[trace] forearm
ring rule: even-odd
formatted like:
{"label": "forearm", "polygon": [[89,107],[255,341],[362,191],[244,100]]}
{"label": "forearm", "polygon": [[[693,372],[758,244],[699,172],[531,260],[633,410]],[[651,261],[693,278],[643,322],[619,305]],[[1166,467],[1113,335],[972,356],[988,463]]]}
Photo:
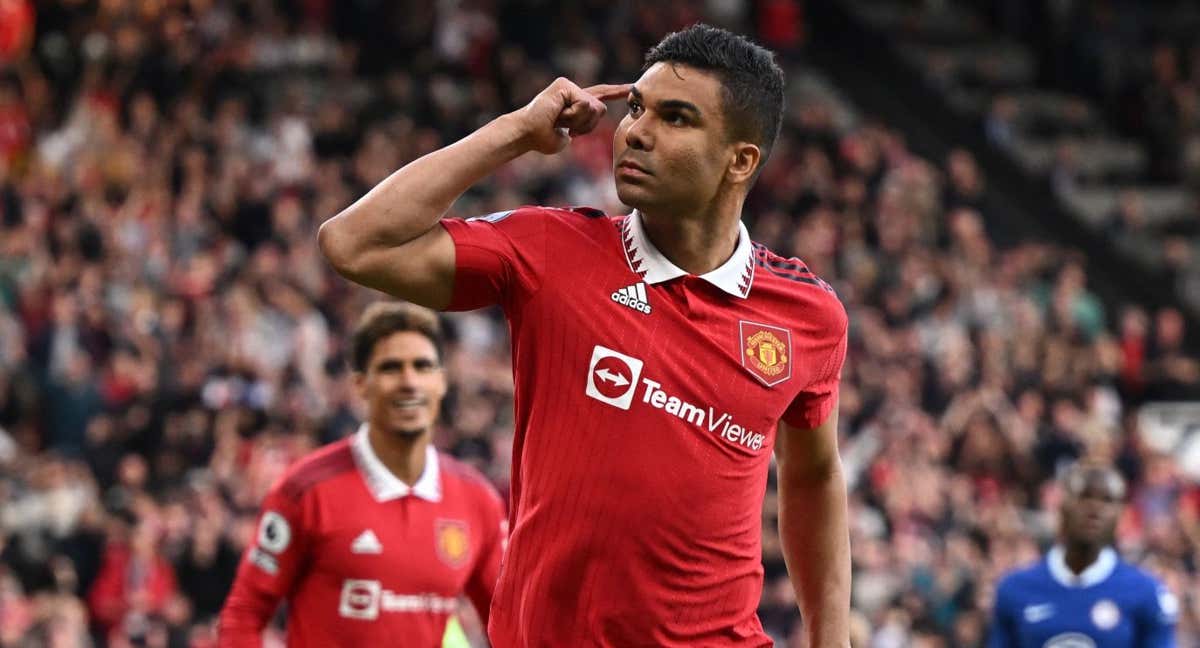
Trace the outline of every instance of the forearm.
{"label": "forearm", "polygon": [[241,583],[236,583],[218,618],[218,645],[222,648],[257,648],[261,646],[263,632],[278,606],[278,599],[255,591]]}
{"label": "forearm", "polygon": [[801,611],[809,646],[816,648],[841,648],[849,645],[849,612],[851,567],[845,482],[840,463],[836,462],[834,466],[816,476],[789,475],[786,464],[779,467],[779,512],[781,541],[789,574]]}
{"label": "forearm", "polygon": [[529,147],[522,143],[522,131],[511,115],[504,115],[490,122],[462,140],[417,159],[394,172],[357,201],[323,224],[318,235],[322,250],[335,266],[347,262],[372,249],[396,247],[416,238],[434,226],[458,197],[473,185],[503,165],[527,151]]}

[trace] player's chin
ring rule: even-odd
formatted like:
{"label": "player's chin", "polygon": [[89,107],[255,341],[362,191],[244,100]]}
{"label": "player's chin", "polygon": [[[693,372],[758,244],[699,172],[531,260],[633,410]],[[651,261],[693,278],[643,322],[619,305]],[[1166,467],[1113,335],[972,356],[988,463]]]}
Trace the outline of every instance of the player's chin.
{"label": "player's chin", "polygon": [[645,185],[641,179],[632,181],[618,177],[616,181],[616,189],[617,195],[622,204],[626,205],[633,208],[644,208],[656,203],[656,194]]}
{"label": "player's chin", "polygon": [[415,422],[394,422],[390,427],[390,431],[395,437],[411,441],[419,438],[430,430],[431,425],[425,425]]}
{"label": "player's chin", "polygon": [[396,430],[395,434],[400,437],[409,441],[414,441],[428,432],[429,428],[427,427],[421,427],[417,428],[401,428]]}
{"label": "player's chin", "polygon": [[1098,528],[1087,525],[1083,525],[1077,530],[1076,535],[1080,540],[1091,545],[1105,545],[1111,534],[1106,532],[1106,529]]}
{"label": "player's chin", "polygon": [[414,430],[423,431],[430,427],[432,422],[429,416],[423,413],[397,413],[392,416],[389,427],[395,431],[409,431]]}

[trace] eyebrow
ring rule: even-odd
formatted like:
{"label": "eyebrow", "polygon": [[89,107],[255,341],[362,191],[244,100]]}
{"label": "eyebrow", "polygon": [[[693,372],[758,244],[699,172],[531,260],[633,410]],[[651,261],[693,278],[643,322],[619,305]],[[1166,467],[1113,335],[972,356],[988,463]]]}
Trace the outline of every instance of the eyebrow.
{"label": "eyebrow", "polygon": [[[697,118],[702,116],[702,111],[695,104],[683,100],[673,99],[660,100],[655,106],[659,111],[670,110],[677,110],[688,111],[694,114]],[[634,99],[640,102],[643,102],[643,96],[640,90],[635,86],[631,86],[630,92]]]}
{"label": "eyebrow", "polygon": [[[395,358],[384,358],[374,365],[375,369],[379,371],[388,370],[403,367],[406,361]],[[432,358],[422,357],[416,357],[407,362],[417,368],[428,367],[434,367],[438,366],[438,362]]]}

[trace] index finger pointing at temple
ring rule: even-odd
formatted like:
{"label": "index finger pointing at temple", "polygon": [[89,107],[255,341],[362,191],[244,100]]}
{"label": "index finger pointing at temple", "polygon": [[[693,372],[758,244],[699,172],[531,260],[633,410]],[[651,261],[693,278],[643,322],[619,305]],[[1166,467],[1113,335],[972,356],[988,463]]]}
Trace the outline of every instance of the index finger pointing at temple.
{"label": "index finger pointing at temple", "polygon": [[624,98],[629,94],[632,84],[600,84],[588,87],[584,91],[603,101],[607,101]]}

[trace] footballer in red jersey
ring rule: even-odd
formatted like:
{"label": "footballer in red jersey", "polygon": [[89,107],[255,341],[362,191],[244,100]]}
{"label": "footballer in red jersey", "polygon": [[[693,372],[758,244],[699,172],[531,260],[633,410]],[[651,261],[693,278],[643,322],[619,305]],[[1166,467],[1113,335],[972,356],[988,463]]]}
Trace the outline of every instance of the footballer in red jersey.
{"label": "footballer in red jersey", "polygon": [[368,419],[356,434],[317,451],[295,463],[264,500],[255,544],[246,553],[219,620],[219,644],[226,647],[261,647],[263,630],[283,599],[288,602],[287,643],[296,647],[399,645],[429,648],[440,647],[461,594],[466,594],[486,622],[507,533],[502,503],[493,488],[475,470],[435,450],[429,440],[446,387],[436,315],[424,309],[403,304],[375,304],[364,315],[351,341],[357,388],[367,404]]}
{"label": "footballer in red jersey", "polygon": [[[642,75],[633,85],[580,87],[559,78],[522,109],[499,117],[462,140],[404,166],[320,228],[321,251],[344,277],[439,309],[464,309],[500,304],[510,324],[516,392],[510,544],[492,606],[489,635],[495,648],[542,646],[771,646],[754,612],[762,594],[761,511],[773,451],[778,471],[781,541],[810,647],[848,646],[850,567],[845,485],[837,452],[837,399],[840,370],[846,353],[847,315],[833,291],[798,258],[781,258],[751,240],[740,220],[744,201],[780,129],[784,75],[769,52],[728,31],[697,25],[668,36],[648,53]],[[555,153],[595,127],[609,100],[622,97],[629,105],[613,140],[617,194],[634,212],[614,217],[589,209],[522,208],[466,221],[440,219],[463,191],[508,161],[530,152]]]}

